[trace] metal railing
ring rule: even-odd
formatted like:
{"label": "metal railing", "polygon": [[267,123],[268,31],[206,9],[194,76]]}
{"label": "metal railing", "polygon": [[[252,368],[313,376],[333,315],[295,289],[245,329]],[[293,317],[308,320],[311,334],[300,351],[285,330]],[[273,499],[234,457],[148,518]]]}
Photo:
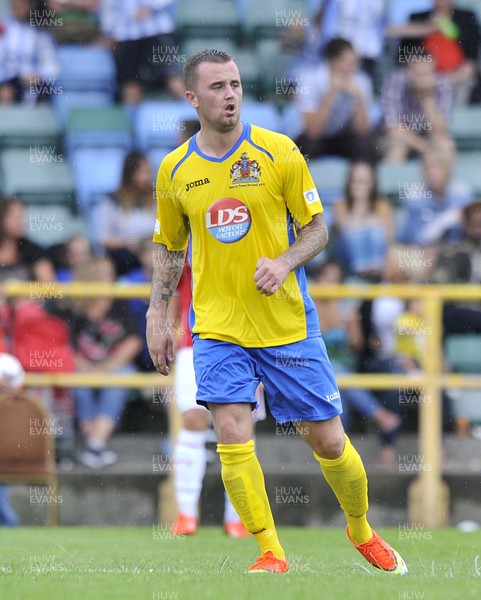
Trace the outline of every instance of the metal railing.
{"label": "metal railing", "polygon": [[[347,374],[336,377],[340,388],[397,389],[407,385],[418,390],[427,401],[419,401],[419,441],[420,457],[419,474],[410,486],[408,504],[410,520],[435,528],[447,523],[449,500],[448,488],[442,479],[441,459],[442,441],[442,410],[441,393],[443,388],[451,387],[464,388],[481,388],[481,376],[443,373],[442,326],[442,302],[451,300],[474,301],[481,300],[481,286],[467,285],[407,285],[383,284],[360,286],[345,285],[337,286],[310,286],[311,297],[322,299],[343,298],[372,299],[382,297],[392,297],[422,300],[423,325],[430,335],[426,335],[421,372],[414,375],[364,374]],[[70,297],[88,297],[109,296],[126,299],[133,298],[149,298],[151,285],[128,284],[74,283],[69,284],[9,281],[4,284],[4,292],[7,297],[21,297],[58,299]],[[27,373],[26,386],[100,387],[105,385],[105,375],[97,373]],[[168,387],[173,385],[173,372],[167,378],[155,373],[117,375],[107,383],[110,386],[141,388],[150,387]],[[173,430],[177,429],[178,419],[173,417]]]}

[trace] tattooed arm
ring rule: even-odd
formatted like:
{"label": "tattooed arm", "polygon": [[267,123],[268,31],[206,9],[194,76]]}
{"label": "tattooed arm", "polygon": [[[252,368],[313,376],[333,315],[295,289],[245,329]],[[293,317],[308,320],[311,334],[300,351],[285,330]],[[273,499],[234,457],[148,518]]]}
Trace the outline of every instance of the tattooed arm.
{"label": "tattooed arm", "polygon": [[324,249],[328,241],[328,231],[322,214],[316,214],[308,224],[301,228],[296,240],[292,246],[278,257],[274,259],[262,257],[258,260],[254,277],[257,288],[261,294],[272,295],[282,286],[288,274],[292,271],[303,265],[313,258]]}
{"label": "tattooed arm", "polygon": [[174,361],[173,344],[175,324],[169,319],[167,311],[168,305],[177,286],[183,270],[185,259],[185,251],[169,251],[164,244],[159,244],[154,254],[153,262],[154,266],[152,281],[150,305],[147,311],[147,327],[146,331],[147,343],[154,366],[163,375],[169,375],[169,368],[166,361]]}

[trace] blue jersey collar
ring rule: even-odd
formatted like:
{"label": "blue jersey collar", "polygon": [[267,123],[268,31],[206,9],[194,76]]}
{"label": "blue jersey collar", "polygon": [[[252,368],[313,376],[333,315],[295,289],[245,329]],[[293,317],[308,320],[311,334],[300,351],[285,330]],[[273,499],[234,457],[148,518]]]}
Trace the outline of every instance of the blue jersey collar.
{"label": "blue jersey collar", "polygon": [[192,148],[198,155],[204,159],[209,161],[218,163],[222,162],[227,159],[235,153],[243,141],[250,138],[250,124],[246,123],[243,123],[243,129],[241,134],[239,138],[232,148],[223,156],[218,158],[209,156],[203,153],[198,147],[196,139],[198,134],[195,135],[192,139]]}

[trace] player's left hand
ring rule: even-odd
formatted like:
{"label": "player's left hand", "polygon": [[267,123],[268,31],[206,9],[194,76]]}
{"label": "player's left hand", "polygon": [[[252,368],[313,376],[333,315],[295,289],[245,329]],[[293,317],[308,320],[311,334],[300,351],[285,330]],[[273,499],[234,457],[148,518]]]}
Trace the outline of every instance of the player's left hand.
{"label": "player's left hand", "polygon": [[262,294],[269,296],[273,295],[277,290],[281,288],[286,278],[290,271],[290,265],[282,258],[271,259],[264,257],[260,257],[256,265],[256,270],[254,276],[257,290]]}

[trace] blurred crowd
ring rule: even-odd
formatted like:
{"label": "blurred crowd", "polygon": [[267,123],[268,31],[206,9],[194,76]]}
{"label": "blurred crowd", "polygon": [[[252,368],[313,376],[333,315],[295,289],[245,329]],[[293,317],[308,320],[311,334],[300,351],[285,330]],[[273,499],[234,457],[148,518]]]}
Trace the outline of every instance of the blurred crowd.
{"label": "blurred crowd", "polygon": [[[331,228],[329,250],[307,267],[311,283],[476,283],[481,283],[481,202],[463,182],[453,180],[453,168],[458,150],[449,134],[452,109],[481,102],[479,49],[481,28],[475,13],[452,0],[313,0],[307,2],[308,24],[288,24],[278,33],[278,51],[290,57],[281,78],[289,83],[282,100],[293,105],[301,119],[296,142],[309,161],[333,156],[349,161],[343,193],[326,207]],[[145,343],[145,300],[120,301],[102,297],[72,301],[42,298],[42,291],[55,282],[81,281],[147,283],[151,280],[153,249],[151,237],[155,216],[154,173],[147,156],[134,148],[124,159],[120,186],[95,204],[95,241],[81,234],[52,247],[39,247],[27,238],[25,226],[25,202],[20,198],[3,198],[0,203],[0,280],[20,279],[38,282],[39,296],[28,299],[2,299],[0,329],[3,349],[18,357],[26,371],[74,371],[111,374],[154,370]],[[10,0],[10,12],[0,20],[0,103],[31,103],[31,78],[55,78],[61,74],[56,50],[63,44],[110,48],[117,68],[117,103],[134,109],[150,94],[164,93],[175,102],[183,98],[184,90],[178,62],[155,62],[153,47],[179,48],[176,36],[176,0]],[[316,300],[326,343],[337,372],[415,373],[422,368],[425,334],[420,302],[383,298],[365,302]],[[113,464],[118,458],[107,445],[129,398],[128,390],[108,388],[36,391],[66,424],[58,458],[66,464],[76,458],[95,470]],[[344,427],[379,431],[381,447],[380,464],[392,465],[397,431],[401,429],[407,408],[417,403],[413,398],[401,400],[399,392],[344,391]],[[417,185],[401,194],[396,205],[378,191],[378,163],[400,164],[410,160],[420,161],[422,176]],[[481,310],[473,304],[446,303],[443,313],[443,335],[481,333]],[[445,422],[462,436],[470,433],[461,409],[445,394]],[[74,419],[81,434],[81,451],[74,455]],[[239,22],[250,2],[238,0]],[[48,94],[37,93],[35,102],[50,102]]]}

